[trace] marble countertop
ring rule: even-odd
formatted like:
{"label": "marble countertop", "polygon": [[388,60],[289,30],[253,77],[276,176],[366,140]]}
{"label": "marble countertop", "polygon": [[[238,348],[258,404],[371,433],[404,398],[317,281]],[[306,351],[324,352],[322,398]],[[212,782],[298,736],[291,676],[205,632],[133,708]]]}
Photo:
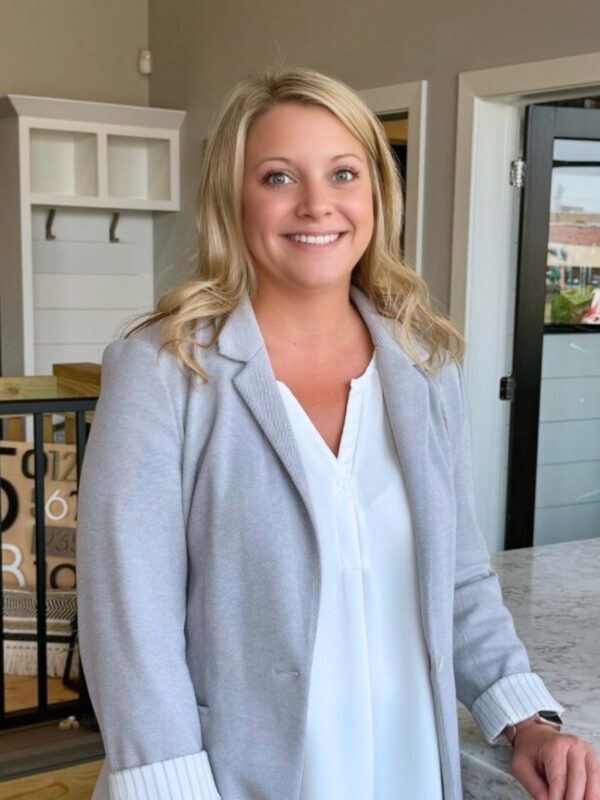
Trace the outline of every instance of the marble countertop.
{"label": "marble countertop", "polygon": [[[533,670],[541,676],[551,693],[565,708],[563,716],[566,731],[574,733],[591,742],[600,754],[600,538],[496,553],[491,561],[499,576],[505,603],[513,615],[517,632],[527,648]],[[507,745],[491,746],[486,743],[467,710],[459,704],[462,772],[465,800],[530,800],[530,796],[510,774],[511,747]]]}

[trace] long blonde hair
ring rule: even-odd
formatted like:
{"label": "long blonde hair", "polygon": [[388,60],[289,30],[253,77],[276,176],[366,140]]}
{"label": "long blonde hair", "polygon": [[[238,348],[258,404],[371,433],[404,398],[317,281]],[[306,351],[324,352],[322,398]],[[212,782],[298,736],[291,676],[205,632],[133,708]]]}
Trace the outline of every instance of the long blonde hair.
{"label": "long blonde hair", "polygon": [[[252,258],[242,232],[242,185],[246,137],[252,121],[275,105],[293,103],[321,106],[335,115],[362,145],[367,153],[373,190],[374,230],[370,243],[352,274],[352,282],[364,292],[380,314],[397,322],[396,337],[408,355],[433,375],[447,359],[461,360],[464,348],[462,335],[448,317],[430,307],[428,287],[400,255],[400,236],[403,213],[400,180],[382,124],[359,96],[340,80],[303,66],[286,66],[267,70],[235,85],[225,100],[205,149],[197,198],[198,261],[195,276],[167,291],[158,302],[156,309],[127,332],[124,336],[159,321],[161,346],[171,350],[191,372],[207,381],[208,377],[195,356],[195,348],[213,345],[227,317],[247,292],[252,298],[257,287]],[[201,343],[195,335],[198,328],[212,328],[212,335]]]}

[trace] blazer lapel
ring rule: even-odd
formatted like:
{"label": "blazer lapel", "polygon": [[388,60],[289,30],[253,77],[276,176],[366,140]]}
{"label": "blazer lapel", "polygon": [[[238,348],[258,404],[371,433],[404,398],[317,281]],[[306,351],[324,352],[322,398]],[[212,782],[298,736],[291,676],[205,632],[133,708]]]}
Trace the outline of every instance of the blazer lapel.
{"label": "blazer lapel", "polygon": [[220,352],[227,357],[246,363],[232,381],[287,471],[306,508],[316,531],[316,522],[307,481],[288,416],[279,391],[264,342],[250,301],[247,295],[231,313],[221,332],[218,345]]}

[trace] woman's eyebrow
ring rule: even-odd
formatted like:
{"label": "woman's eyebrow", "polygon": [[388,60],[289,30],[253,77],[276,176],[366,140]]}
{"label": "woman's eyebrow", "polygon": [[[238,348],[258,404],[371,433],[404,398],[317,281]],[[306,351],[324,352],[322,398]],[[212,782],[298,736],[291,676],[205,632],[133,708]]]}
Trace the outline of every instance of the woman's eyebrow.
{"label": "woman's eyebrow", "polygon": [[[254,166],[257,168],[266,162],[274,160],[281,161],[285,163],[292,163],[291,159],[281,156],[271,156],[263,159]],[[330,160],[333,161],[345,158],[352,157],[357,159],[362,160],[361,156],[357,154],[353,153],[346,153],[332,156]]]}

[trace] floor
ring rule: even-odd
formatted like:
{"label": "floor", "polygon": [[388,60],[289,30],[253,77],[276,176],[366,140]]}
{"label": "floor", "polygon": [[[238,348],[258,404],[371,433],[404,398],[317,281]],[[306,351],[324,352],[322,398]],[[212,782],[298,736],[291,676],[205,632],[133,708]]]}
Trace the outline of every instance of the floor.
{"label": "floor", "polygon": [[[5,675],[5,706],[7,712],[32,708],[37,705],[37,676]],[[47,677],[48,693],[48,703],[56,703],[71,700],[77,698],[76,692],[64,686],[60,677]]]}
{"label": "floor", "polygon": [[[78,728],[60,728],[61,717],[40,723],[0,730],[0,800],[8,800],[30,798],[38,800],[53,800],[58,797],[71,800],[88,800],[104,757],[101,735],[85,717],[78,717],[80,724]],[[37,704],[37,676],[4,675],[6,712],[11,712],[35,708]],[[62,678],[47,677],[48,699],[50,705],[78,698],[77,693],[62,684]]]}

